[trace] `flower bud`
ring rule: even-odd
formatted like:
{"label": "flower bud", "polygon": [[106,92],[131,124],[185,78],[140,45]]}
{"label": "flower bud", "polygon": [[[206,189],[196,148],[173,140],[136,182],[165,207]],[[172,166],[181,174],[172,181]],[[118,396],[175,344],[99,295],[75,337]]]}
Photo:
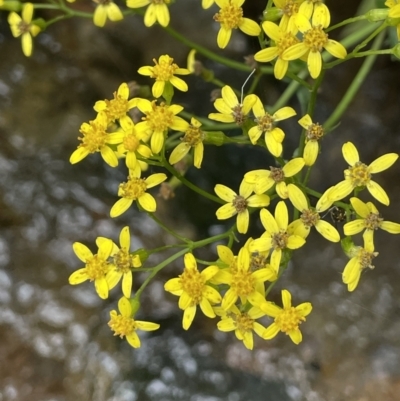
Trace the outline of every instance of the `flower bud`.
{"label": "flower bud", "polygon": [[140,303],[139,299],[138,299],[135,297],[129,299],[131,305],[132,311],[132,317],[134,317],[136,313],[139,309],[141,304]]}
{"label": "flower bud", "polygon": [[400,43],[397,44],[397,45],[393,47],[392,52],[392,53],[396,58],[400,59]]}
{"label": "flower bud", "polygon": [[12,11],[17,12],[21,11],[22,7],[22,5],[20,1],[9,0],[11,1],[7,1],[3,2],[1,6],[0,5],[0,10]]}
{"label": "flower bud", "polygon": [[389,11],[389,9],[374,9],[370,10],[365,14],[366,18],[369,22],[375,22],[384,20],[387,18]]}
{"label": "flower bud", "polygon": [[223,145],[225,142],[225,138],[227,138],[223,132],[221,131],[211,131],[209,132],[204,132],[205,136],[204,135],[204,140],[203,142],[205,143],[214,145],[219,146]]}
{"label": "flower bud", "polygon": [[273,7],[263,12],[263,21],[271,21],[273,22],[278,20],[282,17],[283,13],[282,10],[281,10],[277,8]]}

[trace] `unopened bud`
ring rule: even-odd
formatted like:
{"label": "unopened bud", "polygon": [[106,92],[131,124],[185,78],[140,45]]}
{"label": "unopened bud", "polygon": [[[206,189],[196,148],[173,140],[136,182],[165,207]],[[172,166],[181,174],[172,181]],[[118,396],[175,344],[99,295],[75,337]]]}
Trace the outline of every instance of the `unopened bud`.
{"label": "unopened bud", "polygon": [[273,7],[263,12],[263,21],[276,21],[280,19],[283,15],[283,11],[277,8]]}
{"label": "unopened bud", "polygon": [[223,132],[221,131],[212,131],[208,132],[204,132],[205,136],[204,137],[204,143],[211,144],[218,146],[220,146],[224,144],[225,142],[225,138],[227,138]]}
{"label": "unopened bud", "polygon": [[392,54],[397,58],[400,59],[400,43],[398,43],[392,50]]}
{"label": "unopened bud", "polygon": [[374,9],[370,10],[365,14],[366,18],[369,22],[375,22],[384,20],[387,18],[389,11],[389,9],[385,8],[387,9]]}
{"label": "unopened bud", "polygon": [[0,6],[0,10],[12,11],[17,12],[21,11],[22,7],[22,4],[20,3],[22,2],[10,0],[12,1],[8,1],[2,2],[2,5]]}

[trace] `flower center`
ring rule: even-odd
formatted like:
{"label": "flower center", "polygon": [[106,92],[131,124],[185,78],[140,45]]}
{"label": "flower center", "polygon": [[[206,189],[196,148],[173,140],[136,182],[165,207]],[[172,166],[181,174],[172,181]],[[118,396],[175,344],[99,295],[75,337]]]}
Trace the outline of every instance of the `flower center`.
{"label": "flower center", "polygon": [[381,218],[379,214],[375,213],[370,213],[364,220],[366,228],[371,230],[375,230],[379,228],[380,227],[383,220],[383,218]]}
{"label": "flower center", "polygon": [[265,115],[260,118],[255,120],[255,121],[258,125],[259,130],[263,132],[268,132],[272,130],[274,121],[271,115],[267,113]]}
{"label": "flower center", "polygon": [[253,252],[251,255],[250,262],[250,266],[249,270],[251,271],[255,271],[265,267],[267,264],[267,256],[257,252]]}
{"label": "flower center", "polygon": [[96,254],[91,258],[86,261],[86,272],[89,279],[91,281],[104,277],[108,271],[110,267],[109,263],[102,259]]}
{"label": "flower center", "polygon": [[126,249],[122,248],[113,256],[113,261],[117,271],[121,273],[127,273],[131,270],[132,266],[133,268],[132,259],[129,253]]}
{"label": "flower center", "polygon": [[236,196],[233,201],[233,205],[238,213],[240,213],[246,210],[247,206],[247,202],[246,200],[243,196],[237,195]]}
{"label": "flower center", "polygon": [[277,183],[285,180],[285,175],[282,169],[270,166],[270,170],[271,172],[270,177]]}
{"label": "flower center", "polygon": [[183,291],[187,293],[192,299],[193,305],[199,304],[202,299],[204,290],[205,282],[199,271],[196,269],[187,269],[185,268],[183,273],[179,276],[180,278]]}
{"label": "flower center", "polygon": [[360,262],[360,269],[366,269],[368,268],[372,270],[376,267],[372,264],[372,260],[380,253],[376,252],[369,252],[362,248],[360,251],[358,258]]}
{"label": "flower center", "polygon": [[316,212],[312,210],[308,209],[309,210],[304,210],[301,215],[301,219],[304,225],[308,227],[311,227],[316,225],[320,219],[319,213]]}
{"label": "flower center", "polygon": [[78,137],[78,141],[79,140],[83,142],[78,147],[84,147],[91,153],[98,151],[106,144],[107,133],[106,132],[106,126],[97,120],[93,120],[86,124],[82,125],[86,128],[82,128],[78,131],[83,134],[83,137]]}
{"label": "flower center", "polygon": [[299,4],[292,0],[287,0],[285,5],[282,10],[284,14],[290,17],[293,15],[297,14],[299,10]]}
{"label": "flower center", "polygon": [[370,174],[368,166],[363,163],[359,161],[359,162],[355,163],[355,165],[347,170],[346,169],[347,174],[345,174],[345,178],[350,180],[352,183],[353,187],[365,186],[368,184],[371,178],[371,174]]}
{"label": "flower center", "polygon": [[156,59],[153,59],[155,66],[154,66],[152,71],[153,73],[151,77],[156,79],[158,81],[169,81],[173,76],[175,72],[179,67],[174,63],[173,62],[174,59],[167,56],[167,57],[163,58],[159,64]]}
{"label": "flower center", "polygon": [[128,199],[136,200],[137,199],[141,197],[145,192],[147,188],[147,186],[144,179],[140,178],[133,177],[129,177],[127,182],[126,183],[122,183],[119,185],[118,196]]}
{"label": "flower center", "polygon": [[237,328],[240,332],[244,333],[253,329],[254,320],[253,319],[249,317],[247,313],[242,313],[239,315],[235,315],[234,319],[236,320]]}
{"label": "flower center", "polygon": [[140,142],[138,138],[137,138],[135,134],[131,133],[124,137],[123,142],[123,144],[126,150],[131,152],[135,152],[138,148],[140,144]]}
{"label": "flower center", "polygon": [[303,41],[306,46],[313,52],[321,52],[323,48],[323,47],[328,41],[328,36],[323,30],[322,26],[317,26],[313,27],[304,33],[303,37]]}
{"label": "flower center", "polygon": [[20,21],[18,25],[18,27],[20,34],[21,35],[29,32],[32,24],[28,23],[27,23],[24,21]]}
{"label": "flower center", "polygon": [[168,127],[172,125],[173,121],[174,115],[163,102],[159,105],[156,105],[156,101],[152,101],[152,110],[146,113],[146,117],[141,118],[148,122],[149,126],[152,131],[162,132],[168,129]]}
{"label": "flower center", "polygon": [[109,121],[114,121],[123,117],[124,117],[129,110],[128,100],[123,98],[115,92],[113,93],[114,99],[110,100],[103,100],[106,104],[106,108],[104,111],[106,114]]}
{"label": "flower center", "polygon": [[322,126],[318,123],[312,123],[308,128],[306,132],[306,139],[309,141],[317,141],[322,138],[324,134],[324,130]]}
{"label": "flower center", "polygon": [[190,125],[186,131],[185,134],[184,138],[182,140],[192,147],[193,147],[202,142],[204,138],[204,134],[200,127],[195,127],[191,125]]}
{"label": "flower center", "polygon": [[282,249],[286,248],[289,236],[289,235],[286,231],[282,231],[278,233],[275,233],[272,237],[272,247],[275,249]]}
{"label": "flower center", "polygon": [[240,297],[245,297],[249,295],[254,292],[255,288],[255,284],[254,279],[251,272],[246,270],[237,269],[236,271],[232,273],[231,289]]}
{"label": "flower center", "polygon": [[242,8],[231,4],[226,6],[221,8],[221,9],[218,13],[214,15],[214,20],[220,23],[222,27],[228,30],[235,29],[241,24],[243,16],[243,12]]}
{"label": "flower center", "polygon": [[234,119],[236,124],[240,126],[244,123],[246,117],[245,116],[242,111],[242,106],[239,104],[232,109],[232,115]]}
{"label": "flower center", "polygon": [[134,320],[134,319],[120,315],[118,315],[116,311],[114,311],[114,310],[110,312],[110,316],[111,320],[107,323],[113,332],[114,330],[114,335],[118,335],[122,338],[130,334],[136,330],[136,324]]}
{"label": "flower center", "polygon": [[275,318],[275,322],[282,332],[288,334],[292,331],[299,328],[298,327],[304,320],[305,322],[305,317],[301,316],[294,306],[284,310]]}
{"label": "flower center", "polygon": [[279,39],[276,43],[277,49],[278,47],[278,53],[280,57],[284,51],[295,44],[299,43],[301,41],[291,33],[285,32]]}

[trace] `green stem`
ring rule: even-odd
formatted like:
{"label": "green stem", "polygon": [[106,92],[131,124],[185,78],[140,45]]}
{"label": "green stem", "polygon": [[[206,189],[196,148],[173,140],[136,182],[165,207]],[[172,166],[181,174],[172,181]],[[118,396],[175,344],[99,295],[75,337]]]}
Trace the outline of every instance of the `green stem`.
{"label": "green stem", "polygon": [[182,236],[176,233],[171,229],[167,227],[164,223],[162,223],[160,219],[157,218],[154,214],[155,213],[151,213],[147,212],[148,216],[154,221],[165,231],[179,240],[185,243],[187,243],[191,241]]}
{"label": "green stem", "polygon": [[366,20],[366,16],[364,15],[360,15],[362,16],[359,16],[347,19],[326,29],[325,32],[328,32],[338,28],[346,25],[352,23],[364,20]]}

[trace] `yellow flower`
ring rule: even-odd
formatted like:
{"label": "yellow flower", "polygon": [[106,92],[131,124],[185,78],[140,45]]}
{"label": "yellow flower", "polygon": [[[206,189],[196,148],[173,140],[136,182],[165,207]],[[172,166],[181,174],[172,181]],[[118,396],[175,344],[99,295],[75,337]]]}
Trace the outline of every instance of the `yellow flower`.
{"label": "yellow flower", "polygon": [[134,348],[140,347],[140,339],[137,333],[137,330],[148,331],[153,331],[158,329],[161,325],[154,323],[145,321],[141,321],[135,320],[132,316],[132,307],[129,299],[122,297],[118,303],[118,307],[120,314],[115,310],[110,311],[110,320],[108,324],[115,336],[120,336],[120,338],[126,337],[126,339],[130,345]]}
{"label": "yellow flower", "polygon": [[279,26],[283,31],[288,31],[292,32],[296,28],[294,24],[295,19],[299,13],[299,9],[300,5],[304,0],[272,0],[276,6],[282,13],[282,17]]}
{"label": "yellow flower", "polygon": [[104,240],[99,247],[98,253],[94,255],[84,244],[77,242],[73,243],[73,249],[78,258],[85,264],[84,268],[79,269],[70,275],[69,282],[72,285],[77,285],[87,280],[94,281],[96,291],[100,298],[107,299],[109,292],[109,288],[106,276],[112,266],[108,261],[113,248],[113,242],[110,240]]}
{"label": "yellow flower", "polygon": [[222,98],[218,98],[214,103],[214,107],[220,112],[218,113],[210,113],[208,118],[221,122],[228,123],[236,122],[235,123],[240,126],[244,123],[247,115],[250,111],[257,99],[257,95],[251,94],[245,97],[242,105],[239,101],[236,95],[233,90],[230,86],[226,85],[221,89]]}
{"label": "yellow flower", "polygon": [[348,287],[348,291],[354,291],[358,284],[363,270],[368,268],[370,269],[374,269],[374,265],[372,265],[372,261],[377,255],[378,257],[378,252],[374,252],[374,246],[373,241],[366,242],[364,239],[364,247],[357,246],[353,246],[349,253],[350,260],[346,265],[344,269],[342,277],[343,281]]}
{"label": "yellow flower", "polygon": [[301,213],[300,219],[294,221],[289,225],[288,230],[297,234],[305,238],[307,238],[310,232],[312,225],[326,239],[333,242],[340,242],[340,235],[336,229],[329,223],[321,219],[319,213],[312,208],[309,207],[307,199],[303,192],[296,186],[292,184],[288,184],[288,195],[292,203]]}
{"label": "yellow flower", "polygon": [[265,143],[269,151],[273,156],[278,157],[282,154],[282,145],[285,135],[282,129],[275,127],[275,122],[289,118],[297,114],[294,109],[290,107],[284,107],[278,110],[272,115],[266,112],[263,105],[257,96],[253,106],[253,112],[256,118],[255,121],[257,125],[251,128],[248,133],[252,144],[256,143],[263,133],[265,133]]}
{"label": "yellow flower", "polygon": [[153,77],[156,81],[152,87],[152,93],[155,98],[159,98],[163,94],[166,82],[170,82],[173,86],[182,91],[186,92],[188,89],[186,82],[173,74],[184,75],[190,74],[189,70],[185,68],[179,68],[177,64],[173,63],[174,59],[167,55],[163,55],[159,57],[159,61],[153,59],[155,66],[146,66],[139,68],[138,73],[142,75]]}
{"label": "yellow flower", "polygon": [[[388,7],[390,8],[388,15],[390,18],[394,18],[395,19],[400,18],[400,4],[398,0],[387,0],[384,4]],[[396,28],[398,40],[400,40],[400,24],[399,22],[396,26]]]}
{"label": "yellow flower", "polygon": [[145,13],[144,18],[144,23],[147,28],[155,24],[156,20],[162,27],[168,26],[170,20],[170,16],[167,4],[169,4],[171,0],[126,0],[127,7],[132,8],[139,8],[144,6],[149,5]]}
{"label": "yellow flower", "polygon": [[24,3],[22,10],[22,18],[15,12],[10,12],[8,17],[8,21],[13,36],[17,37],[21,36],[22,44],[22,48],[24,55],[28,57],[32,55],[33,44],[32,37],[34,37],[39,33],[41,29],[39,26],[32,23],[32,19],[33,15],[34,7],[32,3]]}
{"label": "yellow flower", "polygon": [[[127,226],[121,230],[119,239],[120,245],[120,249],[114,242],[110,257],[111,257],[110,268],[106,276],[107,283],[110,290],[114,288],[122,278],[122,290],[123,294],[126,298],[130,298],[132,289],[132,268],[137,268],[141,266],[141,261],[139,255],[134,255],[130,254],[130,236],[129,227]],[[99,249],[103,243],[110,240],[107,238],[99,237],[96,240]]]}
{"label": "yellow flower", "polygon": [[119,7],[111,0],[92,0],[99,5],[95,9],[93,16],[93,21],[95,26],[103,27],[105,24],[108,17],[111,21],[118,21],[123,19],[123,15]]}
{"label": "yellow flower", "polygon": [[207,9],[211,7],[214,3],[214,0],[202,0],[202,7],[203,9]]}
{"label": "yellow flower", "polygon": [[119,216],[122,214],[132,205],[133,201],[137,201],[143,209],[149,212],[155,212],[156,208],[156,202],[153,196],[145,191],[157,185],[166,180],[167,176],[163,173],[158,173],[151,175],[145,179],[140,178],[141,173],[140,170],[131,170],[127,182],[122,183],[119,185],[118,194],[121,198],[113,206],[110,212],[110,216],[114,218]]}
{"label": "yellow flower", "polygon": [[371,179],[373,174],[386,170],[398,159],[398,154],[394,153],[385,154],[374,161],[368,166],[360,161],[358,152],[353,143],[348,142],[343,145],[342,149],[343,157],[349,165],[349,168],[344,171],[345,180],[335,185],[329,195],[330,200],[333,202],[344,198],[352,192],[355,188],[366,187],[372,196],[384,205],[389,205],[390,202],[388,196],[382,187]]}
{"label": "yellow flower", "polygon": [[365,203],[353,196],[350,201],[357,215],[361,217],[345,224],[343,228],[345,236],[352,236],[359,233],[363,230],[365,230],[363,236],[365,243],[370,244],[373,240],[374,231],[379,228],[392,234],[400,234],[400,224],[384,220],[379,213],[379,212],[373,203],[369,202]]}
{"label": "yellow flower", "polygon": [[303,153],[303,156],[306,166],[312,166],[315,162],[317,158],[319,151],[319,146],[318,142],[324,135],[324,130],[322,126],[318,123],[313,123],[311,117],[307,114],[297,122],[306,130],[305,139],[305,145]]}
{"label": "yellow flower", "polygon": [[282,298],[283,308],[280,307],[270,302],[268,303],[268,307],[265,311],[266,314],[274,318],[274,322],[265,330],[262,336],[263,339],[273,339],[280,331],[288,335],[295,344],[299,344],[302,340],[302,334],[299,328],[299,326],[312,311],[312,306],[310,302],[303,303],[295,307],[292,306],[290,292],[286,290],[282,290]]}
{"label": "yellow flower", "polygon": [[303,57],[307,57],[307,64],[311,77],[315,79],[319,76],[322,68],[322,58],[321,53],[325,48],[332,56],[343,59],[347,56],[347,52],[343,45],[336,41],[328,38],[328,36],[324,31],[322,25],[318,24],[311,24],[307,18],[303,15],[300,14],[296,16],[295,23],[297,27],[303,34],[303,41],[290,47],[283,53],[282,58],[288,61],[298,59]]}
{"label": "yellow flower", "polygon": [[146,99],[137,99],[137,106],[140,111],[146,115],[142,119],[143,121],[135,125],[137,133],[144,133],[149,138],[151,135],[151,149],[154,154],[156,154],[160,152],[164,144],[165,136],[169,128],[177,131],[185,131],[188,127],[188,123],[180,117],[176,115],[183,110],[183,107],[178,105],[171,105],[169,106],[164,103],[157,105],[155,100],[151,102]]}
{"label": "yellow flower", "polygon": [[220,11],[214,16],[214,20],[220,23],[221,25],[217,38],[217,43],[220,48],[225,48],[229,42],[232,34],[232,29],[239,29],[246,34],[250,36],[257,36],[260,34],[261,30],[258,24],[254,21],[243,17],[243,10],[241,6],[245,0],[215,0],[216,4],[220,7]]}
{"label": "yellow flower", "polygon": [[82,143],[78,145],[78,148],[74,151],[70,157],[70,163],[73,164],[78,163],[90,154],[96,152],[100,152],[102,157],[106,163],[112,167],[116,167],[118,164],[118,159],[113,150],[108,145],[120,142],[119,136],[111,135],[107,133],[108,123],[108,118],[105,112],[99,112],[96,119],[82,124],[79,131],[84,137],[77,137]]}
{"label": "yellow flower", "polygon": [[254,185],[254,192],[257,194],[263,194],[275,185],[276,192],[280,198],[287,199],[289,195],[288,194],[287,186],[285,179],[292,177],[301,171],[304,165],[304,158],[295,158],[286,163],[283,168],[272,167],[268,170],[261,169],[251,171],[245,174],[244,179],[250,184]]}
{"label": "yellow flower", "polygon": [[113,93],[114,98],[111,100],[101,100],[96,102],[94,106],[94,110],[99,113],[99,112],[103,112],[107,115],[108,122],[113,122],[117,120],[121,121],[125,119],[130,119],[127,115],[129,110],[136,106],[137,99],[132,99],[128,100],[129,96],[129,88],[127,83],[122,83],[119,87],[117,91]]}
{"label": "yellow flower", "polygon": [[254,59],[259,62],[268,62],[278,58],[274,66],[274,75],[276,79],[282,79],[285,75],[287,71],[289,63],[288,61],[283,59],[282,55],[286,49],[295,44],[300,42],[298,38],[295,36],[297,32],[297,28],[293,24],[293,31],[287,31],[282,29],[272,22],[268,21],[262,22],[262,27],[265,33],[275,42],[273,46],[260,50],[254,55]]}
{"label": "yellow flower", "polygon": [[236,338],[243,342],[246,348],[252,350],[254,345],[253,335],[253,331],[259,336],[261,337],[265,331],[265,327],[254,320],[266,315],[259,308],[255,307],[250,308],[248,311],[241,311],[234,305],[233,305],[228,311],[218,310],[217,314],[221,314],[222,317],[220,321],[217,325],[218,329],[223,332],[235,331]]}
{"label": "yellow flower", "polygon": [[299,235],[288,233],[288,212],[287,207],[284,201],[279,201],[275,209],[275,217],[266,209],[261,209],[260,214],[261,222],[266,231],[261,237],[250,243],[250,252],[264,252],[273,249],[270,260],[270,264],[277,274],[278,273],[282,256],[282,251],[286,249],[295,249],[299,248],[305,244],[305,239]]}
{"label": "yellow flower", "polygon": [[192,148],[194,148],[194,165],[196,168],[200,168],[202,162],[204,150],[204,146],[203,142],[204,138],[204,133],[200,128],[202,124],[194,118],[192,118],[191,123],[186,130],[183,138],[181,138],[182,142],[174,148],[169,158],[169,163],[174,164],[178,162],[184,158],[190,150]]}
{"label": "yellow flower", "polygon": [[269,196],[262,194],[257,195],[257,194],[250,196],[252,192],[252,185],[249,184],[243,179],[239,189],[239,195],[235,193],[232,189],[220,184],[217,184],[214,189],[217,195],[227,203],[219,208],[216,212],[216,215],[219,220],[225,220],[237,214],[237,228],[238,232],[243,234],[247,233],[249,222],[249,214],[248,207],[261,207],[268,206],[270,201]]}
{"label": "yellow flower", "polygon": [[312,18],[312,25],[315,26],[321,25],[323,28],[327,28],[330,24],[330,12],[327,6],[320,0],[306,0],[299,6],[299,14],[303,15],[308,19]]}
{"label": "yellow flower", "polygon": [[184,329],[187,330],[191,325],[195,316],[198,304],[204,314],[208,317],[213,318],[216,316],[211,304],[221,303],[221,297],[217,290],[206,283],[219,272],[219,268],[215,265],[209,266],[201,272],[198,271],[196,261],[192,253],[187,253],[184,257],[184,263],[185,267],[183,272],[178,278],[174,278],[167,281],[164,286],[165,290],[175,295],[180,297],[178,304],[179,308],[184,311],[182,323]]}

